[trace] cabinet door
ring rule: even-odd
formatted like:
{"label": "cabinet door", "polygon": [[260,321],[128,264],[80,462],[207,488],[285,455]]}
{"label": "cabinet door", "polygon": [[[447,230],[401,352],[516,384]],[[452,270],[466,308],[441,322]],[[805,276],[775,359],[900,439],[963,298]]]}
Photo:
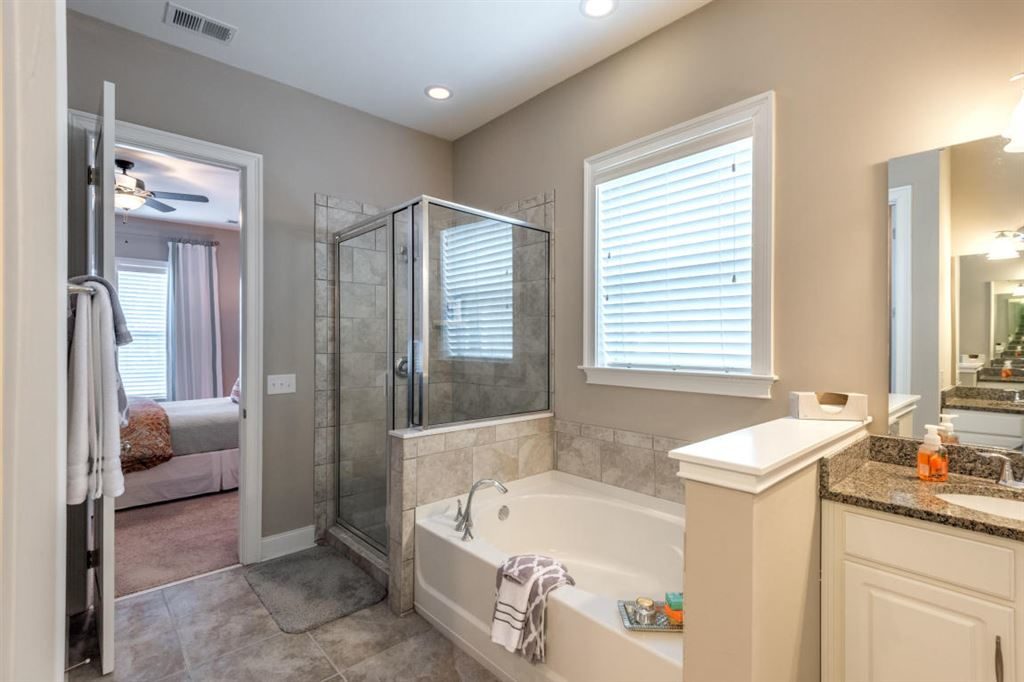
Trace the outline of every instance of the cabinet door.
{"label": "cabinet door", "polygon": [[[1015,663],[1013,653],[1013,610],[1009,607],[845,560],[845,682],[995,682],[999,657],[1004,671],[1003,680],[1015,680]],[[997,653],[997,636],[1001,644]]]}

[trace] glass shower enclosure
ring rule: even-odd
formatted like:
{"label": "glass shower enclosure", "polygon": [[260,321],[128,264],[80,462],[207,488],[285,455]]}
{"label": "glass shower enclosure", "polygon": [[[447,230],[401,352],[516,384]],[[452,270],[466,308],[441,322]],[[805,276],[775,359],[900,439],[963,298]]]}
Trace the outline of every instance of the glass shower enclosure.
{"label": "glass shower enclosure", "polygon": [[389,430],[432,427],[550,409],[549,304],[550,233],[543,227],[424,195],[335,233],[337,280],[335,308],[337,404],[338,523],[380,552],[387,553],[388,523]]}

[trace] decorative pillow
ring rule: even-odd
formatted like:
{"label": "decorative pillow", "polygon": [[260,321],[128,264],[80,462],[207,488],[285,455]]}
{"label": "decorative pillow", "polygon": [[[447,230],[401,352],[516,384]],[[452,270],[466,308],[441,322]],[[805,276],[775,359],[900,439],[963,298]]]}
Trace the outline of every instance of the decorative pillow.
{"label": "decorative pillow", "polygon": [[240,377],[238,377],[231,390],[230,395],[231,400],[237,404],[240,402],[241,392],[240,381]]}

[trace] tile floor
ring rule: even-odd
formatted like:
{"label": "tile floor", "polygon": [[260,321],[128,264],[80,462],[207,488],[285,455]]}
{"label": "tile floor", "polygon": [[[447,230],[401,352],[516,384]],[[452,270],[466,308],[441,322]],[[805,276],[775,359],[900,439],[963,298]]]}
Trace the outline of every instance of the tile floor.
{"label": "tile floor", "polygon": [[241,567],[119,601],[117,605],[116,661],[114,674],[104,679],[92,666],[79,667],[68,676],[69,682],[104,680],[143,682],[181,682],[273,680],[283,682],[379,682],[415,679],[422,682],[493,682],[497,678],[451,643],[415,613],[400,619],[391,614],[385,601],[297,636],[281,632],[244,577]]}

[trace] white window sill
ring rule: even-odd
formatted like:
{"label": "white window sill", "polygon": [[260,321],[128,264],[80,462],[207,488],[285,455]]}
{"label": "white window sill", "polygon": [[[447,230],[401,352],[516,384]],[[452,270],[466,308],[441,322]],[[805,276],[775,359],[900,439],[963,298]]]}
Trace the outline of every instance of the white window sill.
{"label": "white window sill", "polygon": [[626,387],[764,399],[770,399],[772,385],[779,377],[772,375],[729,374],[682,371],[594,367],[580,366],[586,374],[587,383]]}

